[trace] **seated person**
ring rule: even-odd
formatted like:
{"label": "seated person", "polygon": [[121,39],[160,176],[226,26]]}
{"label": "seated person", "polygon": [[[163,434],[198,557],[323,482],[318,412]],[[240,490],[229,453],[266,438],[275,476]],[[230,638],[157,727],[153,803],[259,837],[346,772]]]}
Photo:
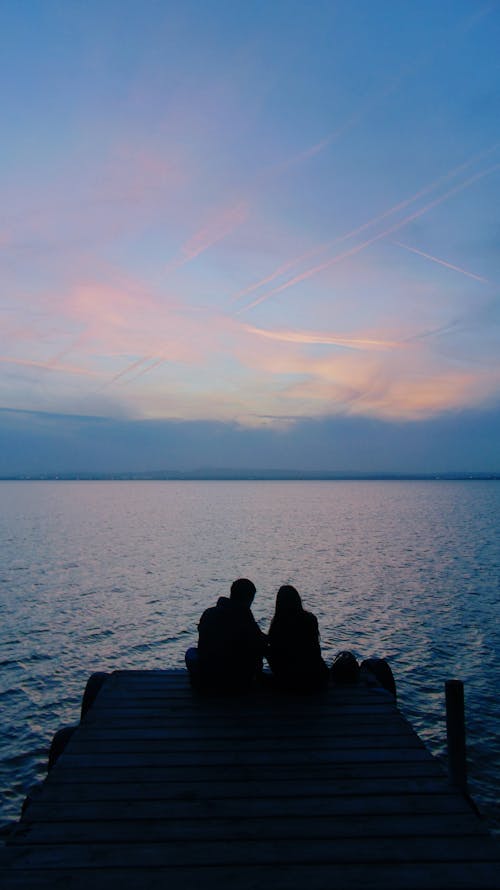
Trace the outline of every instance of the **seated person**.
{"label": "seated person", "polygon": [[317,690],[327,686],[329,674],[328,669],[321,655],[317,617],[303,608],[300,596],[292,585],[281,586],[277,594],[275,612],[269,631],[269,650],[267,658],[273,674],[277,682],[281,687],[290,691],[305,692]]}
{"label": "seated person", "polygon": [[189,649],[186,654],[186,663],[193,685],[198,688],[225,691],[239,691],[250,687],[262,670],[262,660],[267,648],[267,637],[258,627],[250,608],[256,592],[255,585],[250,580],[242,578],[233,582],[229,597],[220,597],[215,607],[209,608],[203,612],[198,627],[199,634],[198,647]]}

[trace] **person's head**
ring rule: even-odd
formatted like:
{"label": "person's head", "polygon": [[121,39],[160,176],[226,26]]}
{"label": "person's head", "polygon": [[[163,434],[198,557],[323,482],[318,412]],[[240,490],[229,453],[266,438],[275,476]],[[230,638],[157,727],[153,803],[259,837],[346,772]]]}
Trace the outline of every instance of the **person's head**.
{"label": "person's head", "polygon": [[301,598],[297,590],[291,585],[285,585],[280,587],[276,598],[275,615],[282,617],[291,616],[303,611]]}
{"label": "person's head", "polygon": [[241,578],[234,581],[231,586],[230,594],[230,598],[232,602],[238,605],[246,606],[250,607],[253,601],[257,589],[251,580],[245,578]]}

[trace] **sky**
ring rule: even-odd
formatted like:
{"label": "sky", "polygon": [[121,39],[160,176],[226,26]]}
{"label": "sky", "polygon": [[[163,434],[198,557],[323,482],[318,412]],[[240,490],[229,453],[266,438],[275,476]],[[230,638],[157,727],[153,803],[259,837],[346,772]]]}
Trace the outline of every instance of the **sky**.
{"label": "sky", "polygon": [[374,472],[484,472],[500,471],[500,5],[499,0],[252,0],[119,0],[0,0],[0,473],[113,472],[225,467]]}

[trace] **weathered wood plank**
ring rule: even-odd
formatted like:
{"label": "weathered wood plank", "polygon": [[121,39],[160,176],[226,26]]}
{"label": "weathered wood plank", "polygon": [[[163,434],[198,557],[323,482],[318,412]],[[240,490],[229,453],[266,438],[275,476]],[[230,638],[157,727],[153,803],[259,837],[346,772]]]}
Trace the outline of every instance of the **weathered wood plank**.
{"label": "weathered wood plank", "polygon": [[[263,715],[259,721],[253,718],[228,718],[227,713],[201,714],[188,715],[179,713],[168,713],[163,710],[149,713],[146,720],[142,711],[127,715],[124,711],[107,713],[103,710],[97,719],[92,709],[85,718],[80,728],[87,730],[103,728],[112,731],[134,727],[144,726],[151,729],[168,730],[182,729],[188,725],[193,729],[200,730],[214,728],[236,732],[246,729],[253,735],[256,725],[265,733],[276,731],[276,726],[278,722],[280,729],[293,734],[298,731],[303,732],[308,723],[296,715],[286,718],[280,715],[279,721],[268,714]],[[326,730],[330,732],[351,727],[351,732],[361,731],[363,727],[390,725],[394,723],[394,713],[375,714],[362,711],[354,715],[336,715],[334,719],[323,714],[321,720],[316,720],[314,726],[322,736]],[[398,724],[402,725],[398,718]]]}
{"label": "weathered wood plank", "polygon": [[307,696],[283,693],[271,686],[265,686],[255,691],[238,695],[220,695],[198,692],[191,689],[187,684],[174,687],[161,683],[154,684],[146,679],[139,685],[134,685],[126,675],[114,677],[103,685],[94,704],[116,702],[124,705],[138,703],[148,705],[149,703],[188,706],[194,703],[199,707],[226,706],[229,702],[234,707],[261,707],[271,700],[275,709],[295,707],[300,704],[301,709],[316,709],[320,701],[325,707],[336,708],[349,707],[355,704],[365,704],[375,707],[393,703],[393,697],[383,689],[373,690],[361,685],[355,686],[333,688]]}
{"label": "weathered wood plank", "polygon": [[6,875],[3,890],[90,890],[138,890],[201,890],[260,890],[271,887],[275,890],[288,890],[292,888],[314,890],[331,890],[335,887],[353,890],[433,890],[498,890],[498,880],[489,863],[480,862],[470,863],[465,867],[463,863],[432,863],[425,861],[420,862],[400,863],[370,863],[369,868],[355,863],[334,863],[311,865],[298,863],[291,866],[286,863],[259,866],[249,863],[242,869],[234,866],[213,867],[208,870],[194,867],[172,868],[142,866],[135,868],[86,869],[78,872],[71,868],[26,870],[14,869]]}
{"label": "weathered wood plank", "polygon": [[378,764],[386,762],[395,763],[406,762],[410,763],[433,762],[430,753],[423,747],[393,747],[386,749],[347,748],[343,747],[323,750],[302,748],[295,750],[272,749],[267,750],[240,750],[239,746],[227,745],[225,750],[208,750],[200,747],[194,751],[174,749],[162,752],[145,751],[141,752],[117,752],[73,753],[69,749],[60,765],[56,764],[52,772],[59,770],[94,768],[119,769],[140,767],[153,769],[165,767],[220,766],[230,766],[242,764],[247,767],[258,766],[281,766],[306,764],[333,765],[363,763]]}
{"label": "weathered wood plank", "polygon": [[346,779],[352,780],[353,784],[363,782],[368,779],[411,778],[423,777],[438,779],[442,778],[441,770],[431,761],[424,761],[420,763],[381,763],[309,764],[271,767],[259,765],[253,768],[246,764],[212,766],[208,770],[206,765],[187,766],[182,772],[180,766],[149,768],[145,767],[113,768],[103,768],[81,767],[76,769],[66,768],[63,762],[51,771],[50,783],[92,783],[97,784],[141,782],[201,782],[208,781],[213,784],[234,781],[268,781],[279,778],[285,782],[295,781],[299,779],[321,779],[325,782]]}
{"label": "weathered wood plank", "polygon": [[334,726],[335,720],[339,722],[355,721],[359,717],[379,717],[390,720],[395,712],[388,706],[383,708],[365,707],[361,706],[346,707],[332,716],[325,711],[321,713],[321,717],[317,714],[298,715],[292,712],[271,714],[268,709],[264,711],[257,710],[237,711],[229,716],[228,709],[224,710],[209,712],[178,708],[136,708],[128,709],[119,707],[115,708],[92,708],[85,718],[84,725],[99,724],[109,726],[120,723],[125,726],[140,723],[168,727],[176,721],[177,723],[189,721],[194,726],[203,725],[209,720],[213,723],[218,720],[221,726],[225,725],[250,727],[262,724],[263,730],[278,721],[292,732],[310,722],[312,730],[315,724],[329,725]]}
{"label": "weathered wood plank", "polygon": [[[256,726],[237,726],[234,722],[220,717],[215,721],[212,715],[207,715],[206,719],[189,720],[185,719],[167,719],[145,723],[140,720],[134,721],[126,720],[121,727],[115,719],[111,724],[101,722],[84,722],[79,727],[78,738],[93,739],[138,739],[213,738],[246,739],[278,738],[290,740],[291,733],[296,738],[311,738],[311,731],[298,716],[288,721],[280,720],[278,726],[272,717],[263,720]],[[384,731],[384,737],[395,735],[414,735],[413,730],[408,730],[408,724],[397,714],[393,714],[388,718],[382,715],[367,716],[361,715],[354,720],[335,715],[335,722],[328,720],[316,721],[314,728],[314,737],[319,739],[349,736],[353,738],[372,732],[380,736],[381,726]]]}
{"label": "weathered wood plank", "polygon": [[[164,687],[151,688],[149,684],[139,687],[133,687],[123,684],[105,684],[99,694],[99,701],[111,703],[148,705],[152,703],[158,705],[185,702],[187,690],[181,687],[174,688]],[[321,692],[308,696],[306,707],[322,702],[338,707],[349,706],[354,704],[382,705],[393,700],[389,693],[376,694],[369,689],[354,687],[352,693]],[[273,697],[275,708],[294,706],[303,701],[304,696],[281,693],[273,690],[267,690],[260,695],[250,694],[236,697],[230,695],[222,696],[191,692],[191,699],[202,705],[226,701],[230,699],[239,706],[243,704],[251,706],[259,706],[264,699]]]}
{"label": "weathered wood plank", "polygon": [[223,839],[196,842],[186,841],[163,841],[156,843],[65,843],[30,845],[10,845],[9,851],[24,868],[52,868],[139,867],[145,863],[152,867],[237,865],[244,866],[251,861],[254,865],[304,863],[314,864],[341,863],[410,862],[420,861],[435,862],[499,862],[497,852],[489,836],[466,836],[439,838],[425,836],[393,838],[380,837],[374,838],[361,835],[356,838],[308,838],[305,844],[297,844],[296,840],[282,839],[269,840],[260,838],[235,841]]}
{"label": "weathered wood plank", "polygon": [[304,817],[340,817],[345,821],[346,817],[427,814],[438,817],[442,814],[465,814],[472,819],[469,803],[464,798],[453,793],[437,793],[433,795],[418,793],[397,794],[357,795],[306,796],[286,797],[279,796],[224,798],[218,798],[214,796],[187,801],[167,797],[166,793],[158,799],[144,799],[137,797],[112,801],[95,799],[78,803],[72,796],[65,797],[64,802],[42,799],[36,800],[29,805],[24,818],[28,821],[50,822],[68,819],[72,821],[99,820],[160,819],[185,819],[196,815],[200,817],[211,817],[216,813],[219,818],[231,818],[240,815],[243,806],[247,818],[267,816],[279,819],[297,811]]}
{"label": "weathered wood plank", "polygon": [[[167,742],[169,755],[181,752],[229,752],[235,747],[235,738],[214,737],[206,739],[201,735],[196,738],[144,738],[90,737],[79,734],[68,744],[67,753],[73,755],[88,754],[86,755],[141,753],[162,754],[166,758]],[[315,740],[315,750],[320,751],[371,750],[383,741],[386,751],[408,749],[426,750],[418,737],[406,733],[390,734],[385,738],[381,733],[376,735],[372,734],[363,734],[359,736],[325,737]],[[237,738],[237,746],[240,756],[245,753],[282,752],[285,745],[289,752],[302,752],[310,750],[311,740],[309,736],[289,738],[285,736],[278,736],[274,738]]]}
{"label": "weathered wood plank", "polygon": [[[450,792],[448,780],[442,773],[410,775],[404,766],[398,770],[393,769],[390,776],[381,775],[378,769],[376,776],[363,774],[358,766],[355,776],[338,775],[325,777],[323,771],[315,775],[308,772],[306,776],[298,775],[293,771],[285,771],[279,779],[274,770],[268,778],[260,771],[249,786],[249,779],[228,779],[227,775],[218,779],[211,770],[209,777],[204,769],[199,777],[191,771],[188,778],[179,779],[174,776],[170,781],[162,781],[160,777],[137,780],[128,773],[119,777],[120,781],[106,780],[106,772],[102,773],[100,782],[93,781],[91,772],[76,782],[74,772],[63,776],[63,782],[53,781],[54,777],[41,788],[36,790],[34,799],[47,801],[134,800],[213,800],[245,798],[251,793],[253,799],[279,797],[285,800],[290,797],[328,797],[336,795],[369,797],[373,795],[396,794],[402,798],[406,795],[422,793],[428,796]],[[462,795],[456,795],[457,799],[463,801]]]}
{"label": "weathered wood plank", "polygon": [[193,817],[182,819],[114,819],[100,820],[96,817],[85,821],[66,819],[62,822],[34,822],[24,819],[11,836],[10,844],[61,844],[124,843],[128,844],[182,842],[231,841],[267,839],[283,841],[328,840],[335,841],[340,838],[354,840],[359,846],[361,836],[368,836],[372,839],[427,838],[439,837],[456,839],[460,836],[466,840],[471,836],[483,834],[480,823],[469,814],[409,815],[358,815],[356,820],[346,820],[344,816],[328,817],[324,815],[304,817],[295,813],[284,814],[280,817],[250,817],[245,813],[244,802],[241,802],[240,812],[231,819]]}

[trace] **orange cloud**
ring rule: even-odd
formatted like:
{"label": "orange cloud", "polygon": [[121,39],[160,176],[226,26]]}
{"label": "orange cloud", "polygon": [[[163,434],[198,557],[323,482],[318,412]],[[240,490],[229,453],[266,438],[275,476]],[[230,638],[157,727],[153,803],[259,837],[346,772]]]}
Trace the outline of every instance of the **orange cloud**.
{"label": "orange cloud", "polygon": [[372,355],[354,358],[345,355],[320,362],[295,362],[289,364],[289,371],[293,367],[296,374],[302,373],[303,379],[290,384],[282,395],[282,412],[292,413],[294,405],[308,404],[312,414],[325,415],[339,412],[395,420],[412,420],[429,418],[445,411],[469,407],[483,403],[497,394],[500,381],[500,368],[493,375],[483,369],[456,370],[431,360],[428,354],[415,362],[415,355],[394,365],[376,361]]}
{"label": "orange cloud", "polygon": [[[257,376],[263,374],[267,381],[264,401],[270,414],[277,416],[321,416],[339,412],[397,420],[411,420],[431,417],[446,411],[482,404],[497,395],[500,381],[500,363],[458,365],[458,355],[450,359],[440,352],[444,330],[438,342],[432,337],[408,336],[408,329],[391,339],[359,331],[358,335],[340,336],[304,331],[283,330],[267,331],[252,326],[241,326],[250,338],[239,343],[239,358]],[[310,346],[323,345],[325,350],[311,352]]]}
{"label": "orange cloud", "polygon": [[266,330],[245,324],[244,329],[250,333],[268,339],[280,342],[303,344],[313,344],[338,346],[350,349],[364,349],[385,350],[397,348],[401,344],[396,341],[374,339],[363,337],[343,337],[331,334],[301,331],[279,330]]}
{"label": "orange cloud", "polygon": [[443,368],[431,373],[422,372],[405,380],[393,380],[387,383],[382,393],[368,391],[357,406],[359,413],[400,420],[426,419],[444,412],[471,407],[485,402],[497,395],[500,382],[500,373],[493,375],[477,369],[459,371]]}

